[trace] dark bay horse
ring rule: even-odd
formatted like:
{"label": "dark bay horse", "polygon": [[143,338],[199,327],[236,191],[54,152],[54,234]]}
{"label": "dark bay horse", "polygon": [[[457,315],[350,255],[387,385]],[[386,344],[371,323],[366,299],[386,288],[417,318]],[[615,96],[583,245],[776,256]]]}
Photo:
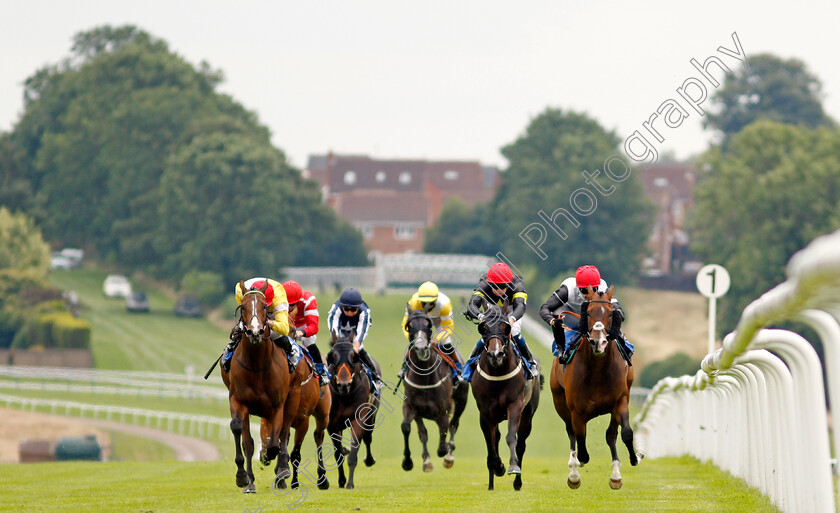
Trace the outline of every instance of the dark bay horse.
{"label": "dark bay horse", "polygon": [[[432,321],[423,309],[412,310],[407,304],[407,316],[406,329],[409,335],[408,364],[404,379],[405,387],[405,399],[403,403],[403,420],[401,427],[405,439],[402,467],[406,472],[413,468],[409,445],[409,439],[412,419],[416,422],[422,447],[423,471],[432,471],[433,467],[427,447],[428,435],[423,419],[428,419],[437,423],[440,436],[437,455],[444,458],[443,466],[450,469],[454,463],[454,437],[459,425],[459,420],[466,406],[468,395],[468,387],[465,383],[457,387],[453,387],[450,364],[444,360],[451,358],[431,343]],[[462,360],[456,352],[452,357]]]}
{"label": "dark bay horse", "polygon": [[498,423],[508,420],[508,433],[505,439],[510,451],[510,460],[507,473],[516,475],[513,486],[516,491],[522,487],[521,466],[526,447],[526,440],[531,431],[533,416],[539,404],[539,387],[534,385],[538,380],[526,380],[522,361],[513,348],[510,337],[511,327],[501,310],[493,304],[487,311],[483,320],[478,326],[485,349],[480,356],[472,380],[472,392],[479,410],[480,425],[485,438],[488,453],[487,466],[489,473],[489,490],[494,490],[494,476],[502,477],[506,469],[499,456],[498,447],[501,436]]}
{"label": "dark bay horse", "polygon": [[[379,398],[373,394],[373,386],[365,372],[360,358],[353,348],[353,334],[346,338],[333,338],[334,343],[326,358],[330,373],[333,377],[330,382],[332,401],[329,417],[328,432],[334,444],[339,476],[339,488],[354,489],[353,477],[357,463],[359,446],[361,442],[365,443],[367,453],[364,463],[369,467],[376,463],[371,453],[372,432],[376,426],[376,415],[380,405]],[[343,465],[344,455],[348,455],[347,459],[349,474],[346,480]],[[345,439],[341,436],[346,428],[350,431],[350,440]],[[345,449],[342,442],[349,442],[350,450]],[[374,360],[377,372],[381,374],[379,364]]]}
{"label": "dark bay horse", "polygon": [[[294,445],[290,455],[292,470],[291,488],[298,488],[298,471],[300,463],[302,445],[309,428],[310,416],[315,416],[316,424],[313,434],[316,445],[318,464],[317,474],[318,478],[317,485],[319,489],[326,490],[329,486],[322,455],[323,450],[324,434],[328,424],[332,399],[330,390],[328,385],[320,386],[318,378],[309,363],[302,358],[291,378],[290,389],[284,407],[284,415],[290,423],[281,433],[284,441],[288,443],[291,428],[295,429]],[[264,418],[261,424],[261,437],[264,443],[272,425]],[[286,488],[285,475],[281,475],[278,467],[275,472],[280,478],[277,486],[281,489]]]}
{"label": "dark bay horse", "polygon": [[288,472],[289,457],[285,440],[280,436],[284,419],[284,407],[289,389],[290,381],[289,369],[285,352],[274,344],[270,338],[265,292],[270,284],[266,281],[260,289],[249,289],[240,281],[240,289],[244,292],[241,305],[237,309],[240,313],[240,321],[245,330],[233,354],[230,372],[221,369],[222,379],[229,391],[230,410],[232,419],[230,425],[234,436],[236,452],[235,461],[237,468],[236,483],[246,493],[256,492],[252,467],[254,442],[250,432],[250,415],[255,415],[268,420],[272,426],[265,441],[264,461],[269,462],[279,455],[278,468],[282,472]]}
{"label": "dark bay horse", "polygon": [[586,447],[586,425],[589,420],[604,414],[610,414],[610,422],[606,434],[606,440],[612,454],[612,473],[610,479],[610,488],[619,489],[622,483],[616,446],[618,426],[621,425],[621,436],[629,452],[631,465],[637,465],[641,457],[633,449],[633,432],[629,422],[628,405],[630,388],[634,379],[633,367],[628,367],[615,342],[607,339],[611,324],[613,307],[611,302],[613,291],[612,285],[605,293],[594,292],[591,287],[584,295],[586,301],[582,308],[580,325],[586,329],[572,362],[563,367],[555,357],[552,367],[550,383],[555,408],[565,424],[570,443],[571,452],[569,463],[570,472],[567,482],[569,487],[575,489],[580,486],[580,476],[578,468],[589,462],[590,456]]}

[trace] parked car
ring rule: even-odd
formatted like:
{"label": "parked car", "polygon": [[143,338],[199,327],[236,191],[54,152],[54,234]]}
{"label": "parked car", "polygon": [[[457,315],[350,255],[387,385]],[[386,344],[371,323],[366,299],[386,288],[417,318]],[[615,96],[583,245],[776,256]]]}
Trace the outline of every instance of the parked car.
{"label": "parked car", "polygon": [[54,270],[67,270],[75,268],[74,263],[70,258],[65,256],[58,252],[53,252],[51,256],[50,268]]}
{"label": "parked car", "polygon": [[60,251],[54,252],[51,255],[51,269],[58,269],[67,270],[79,267],[84,257],[84,250],[75,248],[65,248]]}
{"label": "parked car", "polygon": [[110,297],[118,297],[127,298],[131,293],[132,289],[128,278],[122,275],[108,275],[103,284],[103,291],[105,296]]}
{"label": "parked car", "polygon": [[193,317],[199,317],[202,315],[200,303],[197,297],[190,295],[184,295],[179,298],[175,305],[174,312],[176,316]]}
{"label": "parked car", "polygon": [[126,307],[127,311],[137,313],[150,311],[150,306],[147,294],[143,291],[132,291],[126,299]]}

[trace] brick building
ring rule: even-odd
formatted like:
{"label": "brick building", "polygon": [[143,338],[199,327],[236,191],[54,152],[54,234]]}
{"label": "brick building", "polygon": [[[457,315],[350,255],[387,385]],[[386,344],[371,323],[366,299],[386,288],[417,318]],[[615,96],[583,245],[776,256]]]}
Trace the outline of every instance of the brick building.
{"label": "brick building", "polygon": [[645,192],[653,201],[657,207],[654,227],[649,239],[649,247],[652,255],[644,262],[643,271],[649,276],[679,275],[691,271],[693,257],[688,250],[688,239],[686,222],[688,210],[693,206],[693,194],[697,172],[693,163],[659,162],[641,170],[641,175]]}
{"label": "brick building", "polygon": [[386,254],[422,251],[425,230],[436,222],[446,201],[454,196],[471,205],[491,200],[501,181],[497,168],[470,161],[380,160],[362,156],[328,154],[310,157],[304,175],[320,184],[324,201],[334,209],[340,217],[352,223],[363,234],[365,243],[372,252]]}

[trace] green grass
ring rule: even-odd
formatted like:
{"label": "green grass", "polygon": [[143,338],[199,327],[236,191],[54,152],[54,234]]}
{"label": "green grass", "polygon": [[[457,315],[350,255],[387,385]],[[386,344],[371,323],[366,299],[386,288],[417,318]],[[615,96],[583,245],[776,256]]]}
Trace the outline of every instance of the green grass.
{"label": "green grass", "polygon": [[0,465],[0,477],[5,485],[0,490],[0,511],[84,512],[88,511],[178,513],[198,511],[206,512],[283,511],[296,500],[303,498],[302,511],[333,511],[404,512],[453,511],[476,512],[494,511],[627,512],[776,512],[764,498],[709,465],[702,465],[688,458],[664,459],[645,463],[646,472],[625,471],[625,484],[621,491],[612,491],[607,484],[609,472],[606,465],[595,464],[582,470],[583,484],[579,490],[569,490],[565,483],[564,465],[552,458],[534,457],[525,463],[532,469],[525,472],[522,492],[513,492],[510,477],[497,479],[497,490],[486,491],[486,469],[478,458],[460,459],[450,470],[436,469],[430,473],[399,471],[399,459],[380,457],[376,466],[357,468],[356,479],[357,489],[350,491],[336,488],[335,472],[330,472],[331,488],[326,491],[317,490],[310,482],[304,480],[305,488],[284,496],[275,495],[270,487],[270,469],[256,470],[258,488],[255,495],[242,495],[234,484],[233,462],[195,463],[57,463],[30,465]]}
{"label": "green grass", "polygon": [[[411,511],[445,510],[480,511],[503,508],[531,511],[775,511],[766,498],[721,470],[690,458],[646,460],[636,467],[628,465],[626,448],[619,446],[624,486],[619,492],[609,490],[610,456],[604,440],[606,416],[589,423],[588,444],[593,460],[582,470],[583,486],[574,492],[567,487],[569,444],[563,425],[553,408],[550,391],[545,387],[523,464],[524,491],[515,494],[509,477],[498,478],[495,492],[487,493],[486,451],[472,396],[458,432],[455,468],[443,470],[440,457],[432,456],[436,471],[426,474],[420,471],[420,447],[414,427],[410,441],[416,469],[407,473],[400,469],[403,446],[400,399],[386,391],[372,447],[378,462],[373,468],[357,467],[357,491],[338,490],[335,470],[328,473],[333,488],[323,493],[310,484],[305,507],[316,510]],[[278,498],[270,492],[271,470],[257,470],[258,495],[244,497],[234,485],[233,443],[222,443],[224,461],[212,463],[117,463],[97,464],[67,463],[9,467],[0,466],[0,479],[7,485],[0,489],[0,511],[156,511],[205,511],[284,510],[289,498]],[[85,306],[82,316],[94,323],[93,352],[98,368],[180,372],[192,364],[201,375],[224,347],[228,332],[205,321],[176,318],[171,312],[172,302],[149,288],[153,313],[146,315],[126,314],[122,301],[103,298],[100,287],[105,274],[86,269],[53,274],[54,284],[78,291]],[[373,314],[373,324],[365,346],[381,365],[385,379],[395,383],[406,342],[400,328],[406,297],[367,295]],[[45,397],[223,416],[228,416],[226,404],[178,399],[158,400],[131,396],[7,391],[16,396]],[[319,294],[322,325],[318,345],[326,352],[326,313],[336,294]],[[466,355],[478,340],[473,326],[467,325],[459,348]],[[530,337],[532,351],[544,362],[546,376],[551,355]],[[304,458],[315,458],[311,433],[304,447]],[[427,422],[431,439],[437,438],[437,427]],[[501,448],[502,460],[507,462],[507,449]]]}

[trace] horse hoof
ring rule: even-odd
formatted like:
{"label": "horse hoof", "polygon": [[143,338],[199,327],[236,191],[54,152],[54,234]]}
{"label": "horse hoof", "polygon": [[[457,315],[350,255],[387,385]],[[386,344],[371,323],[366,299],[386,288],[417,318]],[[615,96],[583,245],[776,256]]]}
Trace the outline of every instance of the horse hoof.
{"label": "horse hoof", "polygon": [[635,455],[636,457],[631,459],[631,466],[635,466],[639,464],[643,459],[645,454],[641,453],[636,453]]}
{"label": "horse hoof", "polygon": [[242,488],[248,485],[250,481],[248,478],[247,473],[243,472],[241,474],[239,473],[236,474],[236,486],[240,488]]}
{"label": "horse hoof", "polygon": [[512,475],[520,475],[521,473],[521,468],[517,465],[510,465],[512,466],[508,469],[507,474]]}
{"label": "horse hoof", "polygon": [[451,454],[447,454],[444,458],[443,463],[443,467],[449,469],[447,468],[452,468],[454,464],[454,458]]}
{"label": "horse hoof", "polygon": [[242,492],[246,494],[251,493],[256,493],[256,489],[254,483],[252,482],[242,489]]}
{"label": "horse hoof", "polygon": [[423,464],[423,471],[425,472],[429,472],[433,471],[433,465],[431,461],[430,460],[426,460]]}
{"label": "horse hoof", "polygon": [[318,488],[321,490],[328,490],[330,485],[328,480],[325,476],[323,479],[319,480],[318,484]]}
{"label": "horse hoof", "polygon": [[619,490],[622,486],[622,480],[616,480],[610,479],[610,488],[614,490]]}
{"label": "horse hoof", "polygon": [[576,481],[572,481],[571,478],[567,479],[567,485],[572,489],[577,489],[581,486],[581,482],[579,479]]}
{"label": "horse hoof", "polygon": [[367,467],[369,467],[373,466],[376,462],[375,458],[371,457],[373,456],[369,456],[365,458],[364,462]]}
{"label": "horse hoof", "polygon": [[448,453],[448,449],[444,447],[439,447],[437,451],[437,456],[439,457],[443,457]]}
{"label": "horse hoof", "polygon": [[504,464],[500,463],[499,463],[496,468],[494,473],[496,477],[501,477],[505,475],[506,468]]}
{"label": "horse hoof", "polygon": [[402,467],[404,471],[409,471],[413,469],[413,462],[411,459],[405,458],[402,463]]}
{"label": "horse hoof", "polygon": [[516,476],[515,481],[514,479],[513,487],[515,491],[520,491],[522,486],[521,474]]}
{"label": "horse hoof", "polygon": [[354,489],[354,484],[352,483],[347,483],[345,488],[349,490],[352,489]]}
{"label": "horse hoof", "polygon": [[287,488],[287,484],[285,480],[286,479],[280,479],[280,480],[276,482],[276,488],[279,489],[285,489]]}
{"label": "horse hoof", "polygon": [[339,481],[339,487],[341,488],[345,488],[346,481],[345,480],[340,478]]}

